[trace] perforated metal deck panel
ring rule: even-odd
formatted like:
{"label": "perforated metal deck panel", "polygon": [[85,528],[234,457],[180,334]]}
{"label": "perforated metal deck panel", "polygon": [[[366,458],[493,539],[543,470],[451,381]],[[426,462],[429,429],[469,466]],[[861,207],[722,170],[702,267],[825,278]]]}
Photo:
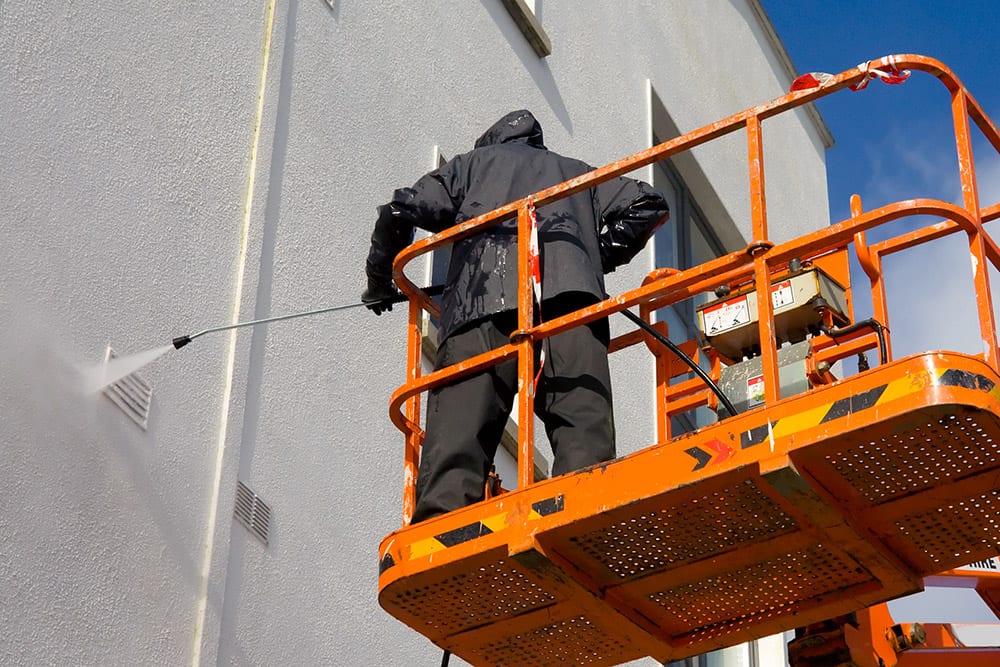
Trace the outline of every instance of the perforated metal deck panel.
{"label": "perforated metal deck panel", "polygon": [[1000,530],[997,525],[1000,430],[999,377],[981,361],[958,354],[929,354],[904,359],[843,382],[729,420],[686,437],[651,447],[606,465],[550,480],[391,534],[381,545],[380,603],[389,612],[442,647],[477,665],[612,665],[646,655],[665,662],[815,622],[919,590],[922,577],[1000,553]]}

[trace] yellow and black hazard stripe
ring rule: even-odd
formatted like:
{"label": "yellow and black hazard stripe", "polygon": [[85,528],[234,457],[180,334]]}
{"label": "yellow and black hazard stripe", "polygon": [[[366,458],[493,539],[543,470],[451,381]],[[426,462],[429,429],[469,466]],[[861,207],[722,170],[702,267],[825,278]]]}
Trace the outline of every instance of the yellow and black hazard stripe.
{"label": "yellow and black hazard stripe", "polygon": [[937,383],[937,384],[951,386],[959,386],[964,388],[977,389],[989,393],[994,393],[996,386],[994,382],[985,376],[957,369],[948,369],[943,372]]}
{"label": "yellow and black hazard stripe", "polygon": [[[501,530],[506,526],[507,512],[502,512],[473,523],[430,537],[418,540],[410,544],[409,560],[440,551]],[[527,521],[533,521],[564,510],[564,497],[559,495],[533,503]],[[379,564],[379,575],[396,564],[391,554],[385,553]]]}
{"label": "yellow and black hazard stripe", "polygon": [[[913,382],[912,376],[905,376],[889,382],[841,399],[777,420],[763,423],[740,433],[740,449],[747,449],[775,438],[784,437],[827,422],[864,411],[922,390],[922,385]],[[989,377],[959,369],[937,369],[931,383],[937,386],[955,386],[988,392],[1000,401],[1000,388]],[[684,451],[695,460],[693,471],[720,463],[729,456],[720,450],[715,440],[689,448]]]}

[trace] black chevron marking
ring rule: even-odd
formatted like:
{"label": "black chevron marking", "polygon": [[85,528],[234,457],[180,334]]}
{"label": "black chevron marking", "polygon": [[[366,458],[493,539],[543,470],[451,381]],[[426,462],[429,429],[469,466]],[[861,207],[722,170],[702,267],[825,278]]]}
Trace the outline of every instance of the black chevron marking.
{"label": "black chevron marking", "polygon": [[694,458],[697,462],[695,466],[692,470],[698,470],[705,467],[712,458],[711,454],[697,447],[692,447],[684,451]]}

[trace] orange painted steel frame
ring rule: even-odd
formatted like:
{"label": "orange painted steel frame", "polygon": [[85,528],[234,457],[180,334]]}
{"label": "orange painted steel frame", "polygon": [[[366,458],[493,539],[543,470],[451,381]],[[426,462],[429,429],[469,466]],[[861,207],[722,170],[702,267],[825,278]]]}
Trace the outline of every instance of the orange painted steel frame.
{"label": "orange painted steel frame", "polygon": [[[857,626],[845,626],[845,638],[850,648],[853,662],[859,667],[950,667],[955,664],[964,667],[994,667],[1000,664],[1000,647],[966,647],[957,637],[951,624],[921,623],[925,639],[921,644],[899,651],[889,637],[894,636],[893,628],[898,627],[885,603],[873,606],[858,613]],[[1000,571],[952,569],[924,579],[927,586],[974,588],[1000,620]],[[901,634],[909,637],[911,624],[902,624]]]}
{"label": "orange painted steel frame", "polygon": [[[613,646],[604,665],[650,654],[661,660],[676,659],[823,619],[918,590],[921,577],[987,554],[992,545],[959,534],[957,542],[941,535],[962,516],[939,503],[991,494],[997,461],[1000,425],[1000,377],[980,360],[962,354],[917,355],[873,369],[850,384],[835,385],[782,401],[784,418],[771,422],[764,411],[748,412],[674,443],[651,447],[606,465],[541,482],[394,533],[383,542],[379,601],[398,618],[474,664],[538,664],[501,651],[518,649],[512,635],[534,648],[564,624],[583,623]],[[901,429],[902,443],[927,441],[928,431],[945,428],[939,448],[926,451],[905,447],[884,452],[880,440]],[[952,461],[972,432],[982,433],[983,448],[972,446],[965,461]],[[993,517],[991,506],[987,504],[968,524],[976,532]],[[900,480],[890,473],[911,464],[916,453],[926,465]],[[948,489],[936,487],[941,478],[948,478]],[[706,456],[698,466],[694,449]]]}
{"label": "orange painted steel frame", "polygon": [[[407,381],[390,399],[389,418],[405,435],[404,528],[383,540],[380,592],[405,578],[415,586],[437,586],[436,569],[461,560],[481,571],[509,566],[548,581],[554,593],[616,628],[626,646],[615,658],[644,655],[679,657],[696,650],[732,644],[790,627],[787,617],[744,609],[747,620],[728,628],[726,636],[706,634],[668,640],[646,617],[623,603],[616,613],[596,604],[615,601],[616,587],[557,552],[572,553],[570,532],[632,500],[637,487],[649,487],[648,493],[683,501],[685,485],[700,481],[749,486],[778,502],[795,501],[783,509],[806,518],[832,542],[824,546],[838,552],[846,543],[867,556],[885,588],[898,595],[921,587],[913,573],[932,574],[935,561],[916,551],[902,556],[909,566],[864,541],[876,534],[824,522],[828,504],[841,498],[798,487],[803,478],[815,483],[832,469],[821,456],[806,454],[805,443],[821,444],[838,428],[853,432],[874,416],[905,421],[906,403],[951,401],[989,412],[999,412],[997,391],[985,391],[986,384],[997,384],[998,347],[986,261],[1000,269],[1000,249],[983,228],[983,223],[1000,217],[1000,203],[980,208],[973,163],[970,118],[999,153],[1000,132],[952,73],[939,61],[919,55],[894,56],[896,66],[927,72],[941,80],[950,91],[964,205],[929,199],[910,199],[864,213],[859,198],[852,199],[852,218],[778,246],[768,241],[761,121],[867,79],[869,68],[887,67],[888,57],[839,74],[820,87],[785,95],[545,190],[413,244],[395,258],[394,279],[410,298]],[[701,431],[718,434],[719,448],[709,444],[711,465],[692,468],[682,445],[671,447],[670,415],[702,405],[714,406],[714,396],[689,381],[670,385],[669,378],[685,372],[642,334],[630,333],[612,340],[611,351],[646,341],[656,356],[657,446],[589,472],[536,483],[533,477],[533,418],[519,420],[518,491],[418,525],[407,527],[413,509],[417,464],[423,432],[420,426],[420,393],[509,359],[518,358],[520,416],[533,414],[533,347],[541,339],[637,305],[646,320],[656,310],[726,284],[756,286],[760,341],[776,339],[770,286],[793,259],[830,265],[843,275],[847,249],[852,242],[870,282],[875,318],[889,325],[881,263],[884,256],[961,231],[968,235],[983,349],[977,360],[963,355],[927,355],[873,370],[850,385],[834,385],[781,401],[775,346],[761,345],[766,406]],[[579,311],[534,326],[526,241],[519,243],[519,331],[507,345],[428,375],[421,374],[420,325],[424,310],[435,313],[435,307],[404,274],[403,268],[415,258],[517,216],[519,239],[527,238],[529,201],[539,207],[743,128],[747,131],[753,239],[748,247],[686,270],[656,269],[639,287]],[[895,392],[893,400],[872,409],[868,417],[842,417],[820,427],[808,421],[840,402],[874,390]],[[877,347],[875,334],[856,334],[833,341],[827,336],[813,337],[814,363],[835,361]],[[934,215],[944,222],[872,245],[867,244],[865,233],[882,224],[911,215]],[[884,599],[865,582],[847,577],[843,602],[813,607],[813,613],[844,613]],[[403,607],[392,612],[439,643],[475,653],[476,645],[429,626]],[[443,531],[475,526],[481,530],[468,548],[440,543]],[[771,446],[748,449],[722,443],[760,430],[765,423]],[[849,511],[865,512],[863,500],[841,479]],[[692,585],[711,574],[711,562],[684,572]],[[973,379],[974,389],[945,385],[949,373]],[[780,421],[802,427],[777,437],[770,429]],[[801,478],[787,462],[793,449],[805,469]],[[523,614],[508,621],[512,632],[532,614]],[[969,492],[981,493],[982,480],[967,485]],[[706,351],[717,376],[720,359]],[[574,619],[560,616],[549,621],[573,625]],[[894,373],[917,383],[904,388]],[[548,541],[543,548],[534,538],[544,532]],[[561,511],[564,495],[576,504]],[[906,499],[888,503],[900,511]],[[923,497],[917,510],[931,509]],[[650,456],[660,461],[650,470]],[[808,544],[804,533],[798,547]]]}

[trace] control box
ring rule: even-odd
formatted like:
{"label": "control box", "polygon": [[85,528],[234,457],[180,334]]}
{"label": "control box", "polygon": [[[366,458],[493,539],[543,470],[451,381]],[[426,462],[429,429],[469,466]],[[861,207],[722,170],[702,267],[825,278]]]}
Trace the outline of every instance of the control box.
{"label": "control box", "polygon": [[[823,320],[817,307],[821,302],[833,316],[833,323],[839,327],[848,324],[846,289],[817,267],[813,266],[797,272],[788,274],[772,283],[771,290],[777,346],[804,341],[810,333],[816,333]],[[744,289],[707,303],[697,308],[698,323],[702,334],[710,345],[721,355],[732,360],[755,357],[760,349],[756,292],[751,284]]]}

